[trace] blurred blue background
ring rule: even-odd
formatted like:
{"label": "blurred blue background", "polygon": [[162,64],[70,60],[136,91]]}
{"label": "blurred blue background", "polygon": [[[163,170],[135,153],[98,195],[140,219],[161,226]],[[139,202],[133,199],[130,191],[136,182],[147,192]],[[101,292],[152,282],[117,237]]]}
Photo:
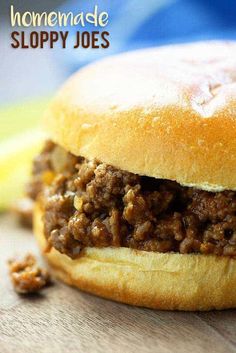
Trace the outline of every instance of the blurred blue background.
{"label": "blurred blue background", "polygon": [[[28,0],[15,0],[9,1],[3,0],[1,4],[0,22],[1,26],[0,37],[0,103],[7,104],[27,98],[39,97],[52,94],[68,75],[82,66],[92,61],[108,55],[128,50],[169,43],[184,42],[208,39],[236,39],[236,0],[111,0],[42,0],[38,1]],[[73,43],[69,43],[67,50],[58,48],[52,50],[44,49],[15,50],[10,47],[10,37],[9,10],[10,4],[14,4],[16,9],[22,11],[50,11],[54,10],[71,11],[77,13],[82,11],[86,12],[92,10],[96,3],[101,11],[107,11],[109,15],[109,25],[104,28],[110,32],[110,49],[71,49]],[[74,40],[74,32],[82,29],[75,27],[69,27],[70,33],[70,41]],[[29,27],[26,31],[32,31]]]}
{"label": "blurred blue background", "polygon": [[[78,11],[78,7],[84,11],[90,11],[96,3],[100,10],[104,10],[108,11],[110,17],[109,24],[106,28],[110,33],[110,37],[111,45],[109,50],[101,50],[98,52],[95,50],[67,50],[62,57],[64,64],[73,71],[82,65],[106,55],[128,50],[170,43],[194,41],[208,39],[232,39],[236,38],[236,0],[130,0],[117,0],[109,1],[105,0],[95,1],[83,1],[73,0],[66,3],[60,8],[65,11]],[[76,29],[71,30],[71,36]]]}

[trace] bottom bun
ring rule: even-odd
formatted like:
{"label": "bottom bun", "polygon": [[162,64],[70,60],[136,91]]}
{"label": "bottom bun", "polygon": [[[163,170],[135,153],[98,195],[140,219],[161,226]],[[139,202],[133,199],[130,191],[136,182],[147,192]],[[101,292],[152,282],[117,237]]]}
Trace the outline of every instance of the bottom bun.
{"label": "bottom bun", "polygon": [[165,253],[157,253],[134,250],[127,248],[87,248],[78,259],[72,259],[52,248],[49,253],[44,251],[47,245],[43,232],[42,211],[38,203],[34,213],[34,230],[41,249],[51,268],[56,277],[70,285],[77,287],[82,290],[102,297],[133,305],[166,310],[204,310],[232,308],[236,307],[236,260],[228,257],[219,257],[212,255]]}

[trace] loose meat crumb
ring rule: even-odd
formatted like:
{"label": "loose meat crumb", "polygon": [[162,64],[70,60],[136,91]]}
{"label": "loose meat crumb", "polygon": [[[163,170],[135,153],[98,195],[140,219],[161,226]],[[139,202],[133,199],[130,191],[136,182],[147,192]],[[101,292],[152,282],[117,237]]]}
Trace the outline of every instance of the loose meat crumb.
{"label": "loose meat crumb", "polygon": [[73,258],[77,257],[85,247],[128,247],[146,251],[213,254],[236,257],[236,192],[231,191],[215,192],[209,192],[182,186],[175,181],[157,179],[138,175],[119,169],[96,160],[88,160],[84,158],[75,156],[49,141],[42,152],[35,160],[32,181],[28,187],[30,196],[35,199],[40,193],[44,199],[44,230],[49,245]]}
{"label": "loose meat crumb", "polygon": [[34,203],[33,200],[28,197],[27,198],[23,198],[17,201],[13,207],[12,208],[13,213],[16,214],[17,217],[21,225],[25,227],[30,228],[32,227],[32,221],[33,207]]}
{"label": "loose meat crumb", "polygon": [[24,259],[20,260],[13,259],[8,261],[10,275],[15,291],[20,294],[27,294],[39,292],[42,288],[49,284],[50,280],[50,276],[47,270],[41,268],[37,266],[36,260],[34,256],[30,254],[27,254]]}

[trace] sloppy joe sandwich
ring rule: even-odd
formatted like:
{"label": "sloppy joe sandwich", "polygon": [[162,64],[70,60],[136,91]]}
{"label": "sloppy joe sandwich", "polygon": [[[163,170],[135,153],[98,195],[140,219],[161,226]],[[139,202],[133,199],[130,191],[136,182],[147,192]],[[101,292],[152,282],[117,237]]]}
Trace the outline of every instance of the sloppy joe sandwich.
{"label": "sloppy joe sandwich", "polygon": [[236,307],[236,42],[200,42],[192,44],[178,45],[134,51],[107,58],[83,68],[69,79],[57,94],[46,113],[44,121],[49,138],[40,155],[35,158],[32,178],[27,191],[36,202],[34,217],[34,228],[39,244],[55,275],[67,283],[88,292],[110,299],[134,305],[160,309],[187,310],[206,310]]}

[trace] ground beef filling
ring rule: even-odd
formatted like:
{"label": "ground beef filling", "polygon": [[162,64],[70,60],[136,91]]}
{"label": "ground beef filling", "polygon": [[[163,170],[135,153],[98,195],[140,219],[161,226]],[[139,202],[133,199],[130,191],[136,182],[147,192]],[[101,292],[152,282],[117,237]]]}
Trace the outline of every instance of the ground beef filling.
{"label": "ground beef filling", "polygon": [[73,258],[77,257],[84,247],[127,247],[147,251],[189,253],[197,253],[236,256],[236,193],[231,191],[213,193],[183,186],[175,182],[136,175],[95,160],[88,160],[81,157],[76,157],[51,142],[47,142],[43,151],[35,160],[32,181],[28,187],[28,192],[34,200],[41,191],[45,200],[44,229],[49,245]]}

